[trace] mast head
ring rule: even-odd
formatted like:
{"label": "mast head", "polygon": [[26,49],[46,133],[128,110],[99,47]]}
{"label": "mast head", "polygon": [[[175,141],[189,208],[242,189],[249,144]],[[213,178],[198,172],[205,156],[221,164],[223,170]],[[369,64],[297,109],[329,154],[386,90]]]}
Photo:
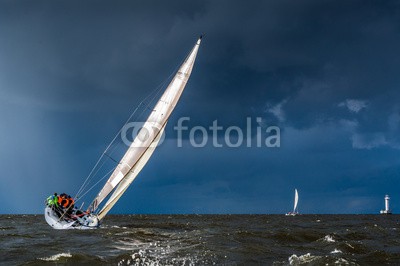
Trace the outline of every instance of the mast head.
{"label": "mast head", "polygon": [[197,43],[195,44],[199,45],[200,44],[202,39],[204,35],[205,34],[201,34],[198,39]]}

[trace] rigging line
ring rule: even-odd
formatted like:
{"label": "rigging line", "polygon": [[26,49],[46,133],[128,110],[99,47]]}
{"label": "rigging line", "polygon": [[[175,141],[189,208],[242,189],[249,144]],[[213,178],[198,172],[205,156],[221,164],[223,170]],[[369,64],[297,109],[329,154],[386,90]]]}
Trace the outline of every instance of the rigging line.
{"label": "rigging line", "polygon": [[[106,148],[103,152],[102,154],[91,171],[78,191],[76,195],[76,197],[81,193],[82,193],[85,186],[89,179],[91,178],[94,171],[104,156],[104,154],[108,151],[115,141],[118,136],[121,132],[124,127],[131,119],[138,110],[140,107],[151,95],[152,94],[157,91],[159,92],[162,87],[165,83],[164,81],[163,83],[159,85],[157,89],[152,92],[142,100],[139,104],[134,110],[124,124],[120,129]],[[155,96],[153,96],[152,100],[154,100]],[[143,112],[139,115],[139,116],[143,114]],[[149,105],[148,103],[147,106]]]}
{"label": "rigging line", "polygon": [[103,154],[108,157],[110,159],[117,164],[119,164],[119,162],[118,162],[111,157],[111,156],[106,153]]}
{"label": "rigging line", "polygon": [[[175,74],[175,76],[178,74],[174,73],[177,71],[175,69],[175,71],[171,73],[169,77],[163,82],[162,86],[160,86],[158,91],[157,91],[153,94],[153,98],[148,102],[147,107],[151,104],[160,92],[161,91],[161,87],[162,89],[169,80],[170,84],[175,80],[170,77]],[[144,108],[143,110],[139,116],[139,117],[143,115],[146,110]],[[147,97],[146,98],[142,103],[149,98],[150,98],[151,94]],[[120,133],[122,129],[121,129],[117,135]],[[108,156],[109,157],[105,152],[104,155]],[[91,190],[94,186],[91,186],[93,187],[89,189]],[[185,62],[187,59],[188,58],[185,58]],[[98,209],[97,212],[99,211],[99,208],[96,209]],[[128,148],[129,151],[129,148],[133,148],[131,147]],[[97,185],[99,182],[96,183],[96,184]],[[115,140],[114,138],[113,143]],[[132,170],[128,171],[131,172],[131,171]],[[104,178],[103,176],[102,180]],[[159,131],[158,134],[160,133]],[[112,159],[111,156],[110,158]],[[94,209],[93,211],[95,211]]]}
{"label": "rigging line", "polygon": [[[157,103],[153,103],[153,102],[155,99],[160,93],[162,88],[163,88],[166,86],[167,82],[171,82],[172,81],[171,77],[177,72],[177,70],[180,66],[179,64],[164,81],[158,86],[158,90],[153,91],[154,94],[151,100],[149,100],[149,101],[145,107],[142,111],[138,116],[139,119],[142,116],[146,110],[146,108],[150,110],[153,110],[153,108],[150,108],[150,105],[153,104],[155,105]],[[150,96],[152,94],[148,95]],[[151,98],[150,97],[146,97],[149,98]]]}
{"label": "rigging line", "polygon": [[[176,76],[176,73],[180,66],[186,61],[187,57],[182,61],[180,62],[166,79],[154,90],[147,96],[146,96],[144,100],[142,100],[133,112],[129,117],[122,128],[120,129],[113,139],[109,144],[98,160],[95,165],[92,169],[82,185],[76,194],[76,198],[77,198],[79,194],[83,192],[83,189],[90,178],[95,169],[98,165],[101,160],[104,156],[104,155],[108,150],[113,143],[121,132],[123,127],[129,122],[132,117],[136,112],[141,105],[154,93],[154,95],[150,102],[147,104],[147,108],[150,104],[165,85],[168,81],[172,82],[171,77],[175,74]],[[144,111],[139,115],[139,116],[143,115]],[[81,197],[84,195],[80,196]]]}
{"label": "rigging line", "polygon": [[[159,93],[161,90],[161,88],[163,88],[167,82],[174,73],[173,71],[172,74],[162,83],[164,84],[160,84],[158,91],[155,93],[154,94],[153,98],[151,99],[146,107],[147,107],[153,102],[155,98]],[[144,109],[138,117],[142,116],[146,110]],[[116,161],[111,158],[110,156],[105,153],[103,154],[105,155],[111,159],[116,162]],[[130,148],[132,147],[128,147],[128,151]],[[159,132],[156,136],[159,136],[157,135],[161,132]],[[119,134],[118,132],[117,136]],[[98,183],[99,182],[95,183],[98,184]],[[145,97],[148,98],[150,97]],[[120,131],[121,132],[122,128]],[[117,163],[119,164],[118,161]],[[130,169],[129,172],[131,171]]]}
{"label": "rigging line", "polygon": [[[162,87],[165,87],[163,86],[162,86],[157,93],[155,93],[153,97],[144,108],[140,114],[139,113],[138,118],[142,117],[146,111],[147,110],[145,109],[154,110],[150,108],[150,104],[152,104],[154,100],[157,96],[159,92],[160,92]],[[165,84],[166,83],[162,84],[165,85]]]}
{"label": "rigging line", "polygon": [[[114,171],[116,167],[113,168],[108,172],[100,179],[91,187],[81,196],[81,198],[83,197],[89,192],[96,186],[106,177],[113,171]],[[81,199],[80,198],[75,201],[77,202]]]}
{"label": "rigging line", "polygon": [[92,169],[88,176],[78,191],[78,192],[76,196],[83,192],[83,189],[90,178],[95,169],[101,160],[104,156],[107,151],[108,151],[110,147],[116,139],[122,130],[122,129],[129,121],[136,112],[140,106],[141,104],[142,106],[143,100],[136,108],[129,117],[122,128],[121,128],[109,144],[98,160],[94,167]]}
{"label": "rigging line", "polygon": [[[88,177],[87,177],[77,193],[76,198],[79,194],[83,192],[85,188],[89,183],[90,182],[88,182],[91,177],[94,177],[104,164],[105,160],[102,164],[97,170],[93,175],[93,173],[97,166],[104,156],[104,155],[110,158],[112,158],[110,156],[106,154],[107,152],[114,143],[117,138],[120,134],[122,130],[132,118],[133,116],[138,110],[141,105],[143,105],[144,101],[146,101],[148,97],[156,91],[151,92],[144,100],[143,99],[137,107],[129,117],[121,128],[109,144],[98,160],[96,164],[91,171]],[[163,86],[161,86],[160,85],[157,89],[159,92],[162,87]],[[110,154],[116,149],[116,145],[113,147],[114,149]],[[154,95],[152,99],[150,102],[154,100],[155,96]],[[144,112],[143,110],[142,113],[137,117],[140,117]],[[148,107],[150,103],[146,105]]]}
{"label": "rigging line", "polygon": [[[101,165],[100,166],[93,175],[94,176],[98,175],[97,174],[107,161],[108,160],[103,160]],[[90,185],[91,181],[90,179],[90,181],[86,183],[84,187],[83,187],[81,192],[79,193],[83,193],[87,187],[88,186]],[[81,198],[83,196],[77,196],[77,198]]]}
{"label": "rigging line", "polygon": [[158,90],[152,92],[155,92],[152,98],[147,104],[140,114],[139,113],[138,118],[142,117],[142,116],[146,110],[146,108],[149,110],[154,110],[154,108],[150,108],[150,104],[155,105],[158,103],[153,103],[153,102],[155,99],[160,93],[162,88],[163,88],[166,86],[167,82],[171,82],[172,80],[171,76],[172,77],[175,73],[176,75],[177,70],[180,66],[182,63],[181,61],[181,64],[177,66],[165,80],[158,86]]}
{"label": "rigging line", "polygon": [[[165,86],[167,82],[170,82],[174,79],[170,78],[174,75],[176,75],[177,71],[181,66],[187,59],[188,55],[171,73],[158,87],[158,90],[153,91],[151,94],[142,101],[143,103],[153,92],[154,94],[153,98],[149,101],[146,107],[147,109],[154,100],[156,96],[160,93],[162,88]],[[144,108],[141,113],[142,114],[139,114],[138,118],[142,116],[146,110]],[[120,132],[122,130],[121,128]],[[119,134],[118,132],[117,136]],[[167,120],[166,123],[168,120],[167,118]],[[158,135],[160,132],[157,134]],[[129,150],[130,146],[128,149]]]}
{"label": "rigging line", "polygon": [[72,205],[69,207],[68,208],[68,209],[64,211],[60,218],[59,218],[58,222],[62,221],[61,220],[69,210]]}
{"label": "rigging line", "polygon": [[[153,97],[148,103],[146,106],[149,110],[154,110],[148,107],[151,105],[157,95],[161,92],[161,88],[165,87],[167,82],[171,82],[173,80],[172,77],[173,76],[177,74],[177,72],[182,65],[187,59],[191,52],[191,50],[186,57],[185,58],[185,59],[180,62],[170,74],[158,87],[158,91],[156,90],[152,92],[155,92]],[[138,117],[141,117],[145,111],[144,109]],[[151,95],[150,93],[149,97]]]}
{"label": "rigging line", "polygon": [[[134,174],[133,168],[138,162],[137,163],[132,166],[132,167],[128,172],[121,180],[118,184],[113,190],[115,194],[115,192],[118,187],[125,179],[130,173]],[[103,206],[100,210],[99,205],[96,210],[93,212],[97,215],[104,210],[105,206]],[[128,186],[121,192],[118,194],[122,196],[121,193],[123,194],[125,191],[129,186]],[[115,196],[112,202],[111,200],[111,203],[116,200],[118,200],[117,197],[119,197],[117,194],[116,198]],[[147,149],[153,144],[155,140],[154,140]],[[114,194],[108,199],[107,204],[108,202]],[[139,159],[138,161],[142,158],[143,154]],[[160,132],[156,135],[158,136]],[[145,153],[147,151],[146,149]],[[108,193],[111,194],[111,193],[112,192]],[[155,148],[158,146],[154,147]]]}
{"label": "rigging line", "polygon": [[[97,174],[107,161],[108,160],[103,160],[102,163],[97,169],[92,176],[92,178],[97,175]],[[79,193],[82,193],[85,189],[88,185],[89,187],[90,181],[89,181],[85,184],[83,184],[81,188],[82,188]],[[112,150],[111,149],[111,154],[115,151],[118,145],[114,145],[115,146],[111,148]],[[104,154],[108,156],[106,157],[110,157],[106,154]]]}
{"label": "rigging line", "polygon": [[[136,161],[132,167],[130,169],[117,184],[114,188],[114,189],[110,191],[108,195],[106,197],[110,194],[111,194],[111,191],[115,190],[116,187],[120,185],[123,180],[125,180],[126,176],[131,172],[131,173],[135,173],[132,170],[139,162],[151,146],[151,144],[153,144],[157,138],[162,132],[163,127],[164,128],[168,121],[168,117],[167,119],[163,125],[162,126],[160,130],[153,139],[152,141],[147,147],[142,154]],[[99,212],[99,206],[97,206],[96,210],[93,210]],[[155,149],[157,146],[153,148]]]}

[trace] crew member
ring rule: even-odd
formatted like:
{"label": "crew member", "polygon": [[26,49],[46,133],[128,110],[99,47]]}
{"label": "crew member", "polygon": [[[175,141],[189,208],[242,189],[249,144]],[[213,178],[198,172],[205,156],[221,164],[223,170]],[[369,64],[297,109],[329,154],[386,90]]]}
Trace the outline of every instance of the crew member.
{"label": "crew member", "polygon": [[58,204],[64,208],[65,209],[72,209],[74,206],[74,201],[72,197],[71,196],[64,193],[62,193],[58,199]]}
{"label": "crew member", "polygon": [[51,207],[53,206],[58,207],[58,198],[57,193],[54,193],[54,194],[50,196],[46,199],[47,205]]}

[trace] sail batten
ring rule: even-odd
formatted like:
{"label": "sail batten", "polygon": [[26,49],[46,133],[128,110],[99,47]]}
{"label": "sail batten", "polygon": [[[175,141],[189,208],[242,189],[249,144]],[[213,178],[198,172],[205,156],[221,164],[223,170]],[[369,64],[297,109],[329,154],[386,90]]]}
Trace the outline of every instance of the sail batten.
{"label": "sail batten", "polygon": [[164,92],[135,138],[118,165],[111,175],[106,183],[92,203],[90,207],[91,211],[96,211],[104,199],[114,191],[114,192],[99,213],[99,219],[103,218],[125,191],[150,158],[159,141],[164,130],[168,119],[177,103],[184,89],[192,71],[201,40],[201,36],[191,51]]}

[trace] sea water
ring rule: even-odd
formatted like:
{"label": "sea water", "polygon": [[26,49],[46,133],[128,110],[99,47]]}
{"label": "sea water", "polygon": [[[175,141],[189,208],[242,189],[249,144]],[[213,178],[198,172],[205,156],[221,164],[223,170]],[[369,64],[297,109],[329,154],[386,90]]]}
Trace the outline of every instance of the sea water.
{"label": "sea water", "polygon": [[365,265],[400,264],[400,232],[398,215],[302,215],[298,216],[270,215],[110,215],[105,219],[101,228],[92,230],[55,230],[46,224],[43,215],[0,215],[0,265],[189,265]]}

